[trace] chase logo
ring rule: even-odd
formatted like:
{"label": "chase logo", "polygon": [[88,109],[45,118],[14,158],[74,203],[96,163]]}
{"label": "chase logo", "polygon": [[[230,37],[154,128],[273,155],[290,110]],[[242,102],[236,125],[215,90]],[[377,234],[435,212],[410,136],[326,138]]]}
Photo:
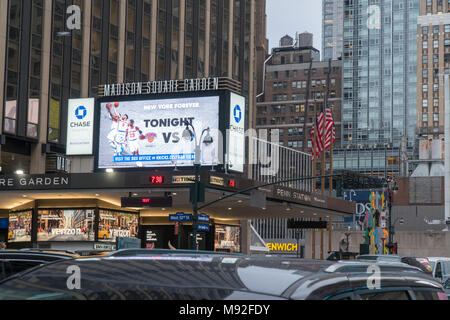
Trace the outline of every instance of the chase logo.
{"label": "chase logo", "polygon": [[234,118],[237,124],[238,123],[242,120],[242,111],[240,106],[238,105],[236,105],[234,109]]}
{"label": "chase logo", "polygon": [[77,118],[77,119],[81,120],[85,118],[87,114],[87,111],[85,107],[83,106],[79,106],[75,111],[75,115]]}

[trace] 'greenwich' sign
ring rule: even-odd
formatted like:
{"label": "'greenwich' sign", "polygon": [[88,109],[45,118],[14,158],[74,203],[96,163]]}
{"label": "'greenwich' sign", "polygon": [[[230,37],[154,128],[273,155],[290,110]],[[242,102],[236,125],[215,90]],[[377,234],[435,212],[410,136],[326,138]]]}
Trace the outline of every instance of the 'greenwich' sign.
{"label": "'greenwich' sign", "polygon": [[26,190],[30,190],[41,189],[39,190],[51,189],[67,187],[69,186],[69,176],[55,175],[31,175],[33,176],[1,177],[0,180],[0,190],[18,190],[22,189]]}
{"label": "'greenwich' sign", "polygon": [[219,77],[213,78],[202,78],[179,80],[165,80],[159,81],[139,82],[116,84],[107,84],[100,86],[99,95],[104,97],[115,96],[124,96],[148,94],[174,93],[181,92],[206,91],[219,90]]}

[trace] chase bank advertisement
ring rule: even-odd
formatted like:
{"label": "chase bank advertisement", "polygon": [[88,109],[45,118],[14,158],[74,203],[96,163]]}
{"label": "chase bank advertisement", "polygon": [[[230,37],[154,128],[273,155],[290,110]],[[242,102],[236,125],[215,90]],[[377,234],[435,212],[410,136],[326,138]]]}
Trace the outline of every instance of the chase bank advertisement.
{"label": "chase bank advertisement", "polygon": [[[213,97],[204,97],[152,100],[125,101],[119,102],[114,101],[101,103],[98,160],[98,168],[121,168],[154,167],[193,166],[195,155],[195,144],[200,142],[201,158],[201,164],[207,166],[219,164],[219,97]],[[198,135],[183,135],[187,126]],[[201,142],[199,136],[204,132]],[[209,139],[204,139],[209,134]]]}

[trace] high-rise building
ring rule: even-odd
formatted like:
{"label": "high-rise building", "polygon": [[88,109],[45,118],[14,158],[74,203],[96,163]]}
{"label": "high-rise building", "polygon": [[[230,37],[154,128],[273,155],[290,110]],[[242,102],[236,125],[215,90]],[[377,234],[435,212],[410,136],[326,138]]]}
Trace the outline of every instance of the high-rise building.
{"label": "high-rise building", "polygon": [[[26,173],[45,173],[47,153],[65,154],[67,118],[67,102],[69,98],[96,97],[100,84],[210,77],[226,77],[241,85],[241,92],[246,98],[248,103],[247,126],[252,127],[257,77],[262,78],[262,68],[257,69],[255,65],[263,65],[267,43],[265,36],[265,0],[139,0],[1,0],[0,5],[0,70],[6,70],[0,74],[0,100],[1,166],[3,173],[13,172],[20,167]],[[92,160],[85,157],[80,162],[77,170],[88,171],[92,169]]]}
{"label": "high-rise building", "polygon": [[[403,135],[407,138],[408,151],[412,152],[415,140],[416,116],[417,41],[417,23],[420,0],[401,0],[397,1],[383,0],[374,3],[360,0],[344,1],[343,95],[342,108],[342,147],[355,148],[375,148],[375,157],[384,157],[385,152],[382,147],[388,145],[389,149],[399,150]],[[388,163],[388,159],[382,159],[381,164]],[[384,171],[381,165],[380,170]]]}
{"label": "high-rise building", "polygon": [[[293,46],[273,48],[265,67],[265,87],[264,94],[257,103],[256,118],[256,129],[267,129],[269,134],[272,129],[278,129],[281,146],[290,148],[309,153],[311,148],[310,129],[311,131],[314,115],[314,107],[318,115],[323,108],[324,97],[328,97],[328,105],[332,109],[336,128],[336,145],[340,144],[341,85],[342,61],[338,60],[326,61],[320,61],[320,51],[310,46],[303,47]],[[312,39],[306,39],[306,43],[298,40],[297,43],[312,44]]]}
{"label": "high-rise building", "polygon": [[322,0],[322,60],[337,59],[342,56],[343,48],[343,34],[344,0]]}
{"label": "high-rise building", "polygon": [[442,81],[440,81],[440,75],[450,68],[450,3],[447,1],[431,1],[421,0],[421,6],[420,15],[418,19],[418,43],[417,66],[417,127],[419,136],[425,138],[442,138],[444,133],[444,86]]}

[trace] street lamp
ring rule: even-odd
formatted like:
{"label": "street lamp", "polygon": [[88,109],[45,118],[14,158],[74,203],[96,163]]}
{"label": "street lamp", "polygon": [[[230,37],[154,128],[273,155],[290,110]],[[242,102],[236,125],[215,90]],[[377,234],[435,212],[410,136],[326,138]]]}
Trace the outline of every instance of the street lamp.
{"label": "street lamp", "polygon": [[[198,206],[199,184],[199,178],[201,163],[201,142],[208,144],[212,143],[213,139],[210,134],[210,129],[209,127],[203,130],[198,140],[196,134],[195,129],[192,125],[188,123],[185,130],[183,131],[182,136],[186,141],[195,141],[195,147],[194,151],[195,155],[194,165],[195,173],[193,205],[193,217],[192,234],[193,232],[192,241],[192,248],[197,250],[197,240],[198,218]],[[207,134],[202,141],[202,139],[205,132]]]}
{"label": "street lamp", "polygon": [[394,233],[392,221],[392,211],[393,193],[394,193],[399,190],[395,180],[391,179],[387,180],[383,187],[383,190],[388,192],[388,203],[387,201],[389,211],[388,222],[389,241],[387,246],[389,249],[389,251],[392,255],[393,241],[393,237]]}

